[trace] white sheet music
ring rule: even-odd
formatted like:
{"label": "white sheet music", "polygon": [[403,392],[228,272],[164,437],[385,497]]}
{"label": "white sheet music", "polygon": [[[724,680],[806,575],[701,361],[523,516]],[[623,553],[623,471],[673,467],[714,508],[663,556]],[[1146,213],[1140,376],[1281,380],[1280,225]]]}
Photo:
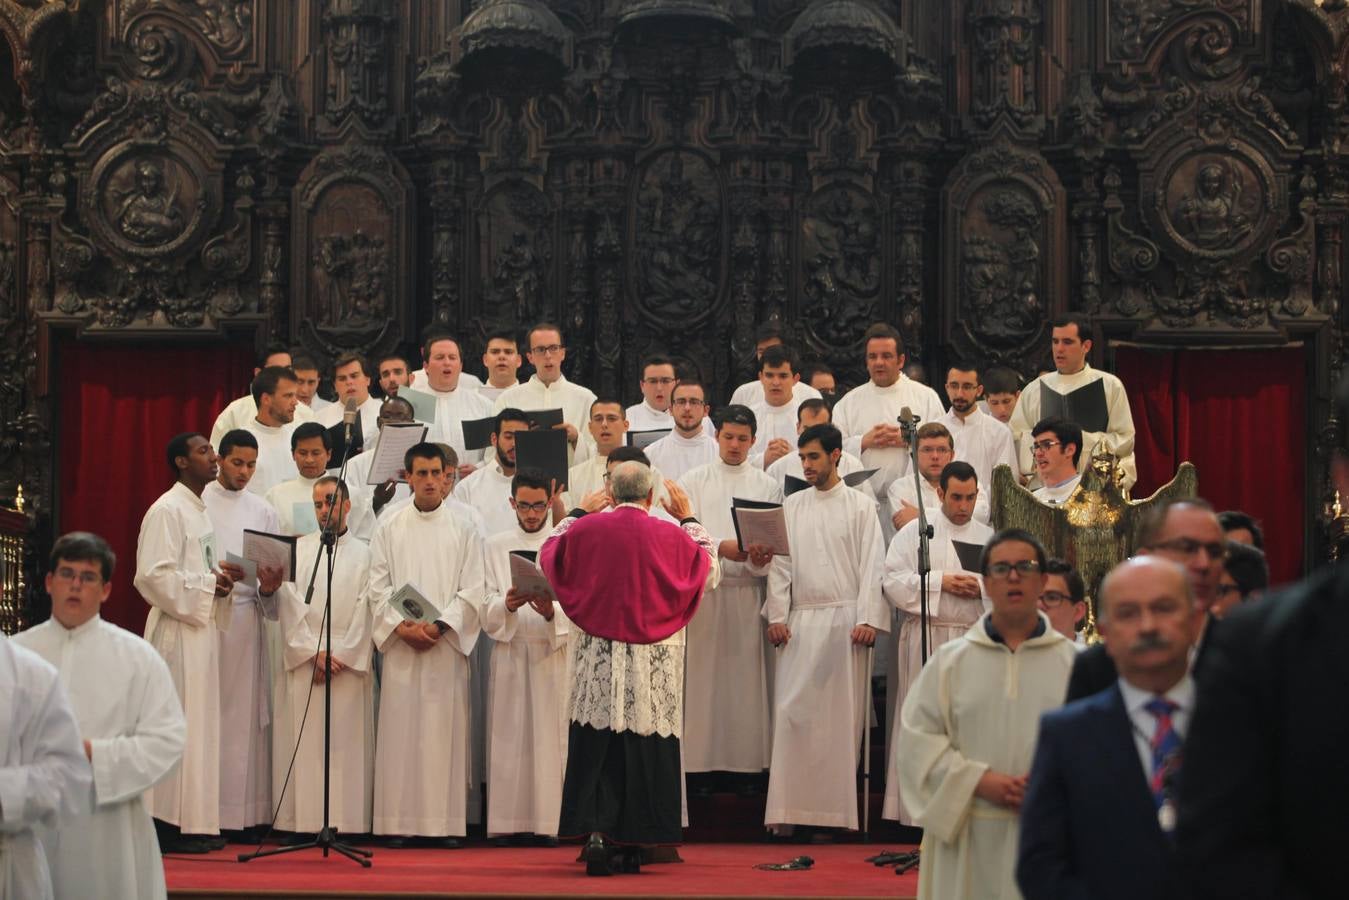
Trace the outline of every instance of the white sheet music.
{"label": "white sheet music", "polygon": [[532,595],[536,594],[545,596],[552,600],[556,598],[546,578],[534,561],[513,552],[508,555],[513,588],[519,593]]}
{"label": "white sheet music", "polygon": [[242,540],[242,556],[259,567],[278,568],[282,570],[282,580],[288,582],[295,581],[295,538],[291,536],[277,535],[245,529]]}
{"label": "white sheet music", "polygon": [[754,545],[762,545],[771,548],[774,554],[780,556],[790,556],[790,551],[784,509],[780,506],[771,509],[755,509],[736,507],[732,509],[732,514],[738,525],[738,530],[744,549]]}
{"label": "white sheet music", "polygon": [[405,481],[402,475],[405,453],[412,447],[424,441],[428,430],[427,426],[414,424],[385,424],[380,431],[367,481],[368,485],[379,486],[392,479],[399,482]]}

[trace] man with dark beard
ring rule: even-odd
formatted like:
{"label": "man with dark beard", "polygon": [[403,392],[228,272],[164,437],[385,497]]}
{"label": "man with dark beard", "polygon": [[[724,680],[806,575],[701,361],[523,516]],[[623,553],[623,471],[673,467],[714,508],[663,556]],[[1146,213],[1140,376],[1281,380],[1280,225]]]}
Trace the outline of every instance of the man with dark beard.
{"label": "man with dark beard", "polygon": [[530,430],[530,424],[525,413],[515,408],[506,408],[497,413],[495,430],[490,439],[495,456],[462,481],[454,491],[458,500],[475,508],[482,515],[489,535],[511,530],[516,525],[516,513],[511,506],[512,482],[516,472],[515,432]]}
{"label": "man with dark beard", "polygon": [[1009,427],[981,410],[978,404],[984,392],[979,365],[958,362],[949,367],[944,387],[951,407],[937,422],[947,427],[954,441],[954,459],[968,463],[974,468],[980,485],[991,492],[993,468],[1001,464],[1007,464],[1015,475],[1018,471],[1015,445]]}
{"label": "man with dark beard", "polygon": [[493,760],[488,779],[487,829],[489,836],[535,835],[550,839],[557,836],[566,750],[569,684],[566,678],[567,651],[570,622],[550,595],[522,593],[512,586],[510,555],[520,550],[535,555],[549,535],[549,510],[553,509],[555,522],[566,516],[557,494],[539,471],[528,468],[513,475],[509,502],[516,521],[511,528],[492,535],[484,544],[486,591],[482,604],[483,630],[496,642],[491,656],[489,757]]}

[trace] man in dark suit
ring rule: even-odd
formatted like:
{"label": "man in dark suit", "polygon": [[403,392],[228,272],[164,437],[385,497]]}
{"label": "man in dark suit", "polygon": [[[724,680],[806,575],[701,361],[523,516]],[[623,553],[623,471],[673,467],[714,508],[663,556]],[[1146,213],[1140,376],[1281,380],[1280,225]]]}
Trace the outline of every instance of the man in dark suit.
{"label": "man in dark suit", "polygon": [[[1197,676],[1199,700],[1186,748],[1186,771],[1179,797],[1177,845],[1192,896],[1198,900],[1265,900],[1309,900],[1346,895],[1343,855],[1349,844],[1349,658],[1343,647],[1349,631],[1349,562],[1319,571],[1296,586],[1233,609],[1221,622]],[[1341,383],[1335,401],[1340,428],[1331,472],[1341,497],[1349,497],[1349,382]]]}
{"label": "man in dark suit", "polygon": [[1026,900],[1170,900],[1181,897],[1180,878],[1168,831],[1175,825],[1174,784],[1179,771],[1180,745],[1194,705],[1194,687],[1188,673],[1188,656],[1202,619],[1183,569],[1172,562],[1151,554],[1123,562],[1102,582],[1099,627],[1121,677],[1100,693],[1044,714],[1023,808],[1016,880]]}
{"label": "man in dark suit", "polygon": [[[1227,550],[1224,535],[1211,505],[1200,497],[1170,502],[1156,510],[1144,525],[1139,553],[1161,556],[1182,566],[1188,577],[1195,601],[1206,615],[1214,602]],[[1079,653],[1069,680],[1066,703],[1098,693],[1113,684],[1118,676],[1115,665],[1104,646],[1099,644]],[[1210,618],[1202,631],[1192,664],[1197,666],[1208,638]]]}

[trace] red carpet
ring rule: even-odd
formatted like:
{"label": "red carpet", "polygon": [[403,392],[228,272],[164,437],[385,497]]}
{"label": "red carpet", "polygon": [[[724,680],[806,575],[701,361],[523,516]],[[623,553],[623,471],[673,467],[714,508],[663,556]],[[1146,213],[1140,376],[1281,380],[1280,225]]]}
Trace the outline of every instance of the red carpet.
{"label": "red carpet", "polygon": [[[683,863],[645,866],[640,874],[597,878],[586,877],[575,845],[544,849],[517,849],[473,846],[460,850],[394,850],[375,848],[374,866],[367,870],[335,854],[326,859],[313,849],[239,864],[235,856],[249,848],[232,845],[222,852],[199,857],[171,857],[164,860],[170,897],[235,897],[510,896],[561,896],[588,895],[659,897],[915,897],[917,886],[917,871],[897,877],[891,868],[877,868],[863,860],[883,849],[905,850],[911,848],[891,844],[783,845],[757,844],[693,844],[680,847]],[[812,870],[769,873],[752,868],[755,863],[784,861],[803,854],[816,860]]]}

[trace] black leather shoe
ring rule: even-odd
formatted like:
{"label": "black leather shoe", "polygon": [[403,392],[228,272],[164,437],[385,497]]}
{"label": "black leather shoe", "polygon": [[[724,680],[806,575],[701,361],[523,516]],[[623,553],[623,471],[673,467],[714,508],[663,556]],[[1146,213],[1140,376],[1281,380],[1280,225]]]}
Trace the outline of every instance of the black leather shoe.
{"label": "black leather shoe", "polygon": [[626,874],[639,874],[641,865],[641,848],[632,847],[616,851],[612,868],[616,871]]}
{"label": "black leather shoe", "polygon": [[160,850],[162,854],[204,854],[212,852],[215,848],[203,838],[179,835],[160,837]]}
{"label": "black leather shoe", "polygon": [[588,876],[610,876],[614,873],[611,864],[611,849],[602,835],[598,833],[592,833],[585,846],[583,853],[586,864],[586,871]]}

